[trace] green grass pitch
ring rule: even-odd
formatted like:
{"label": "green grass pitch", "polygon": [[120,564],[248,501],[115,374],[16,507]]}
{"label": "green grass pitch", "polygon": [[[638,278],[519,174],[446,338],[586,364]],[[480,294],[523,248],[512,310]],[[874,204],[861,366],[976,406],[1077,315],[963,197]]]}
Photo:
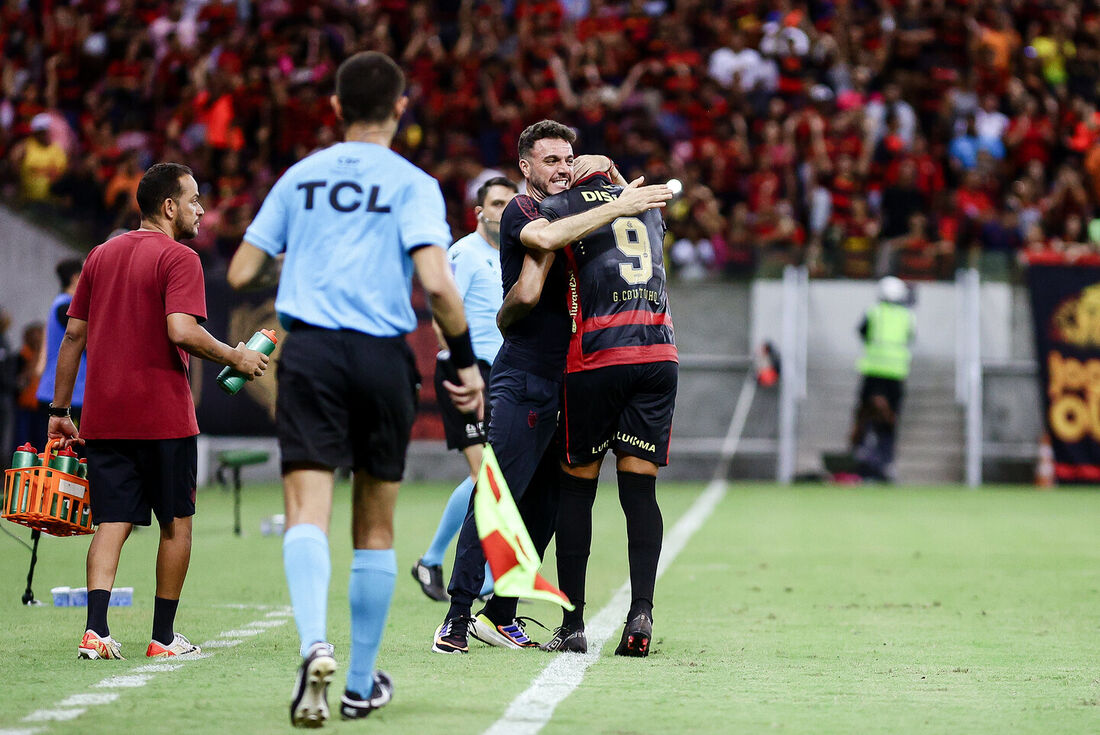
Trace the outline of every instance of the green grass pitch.
{"label": "green grass pitch", "polygon": [[[574,693],[561,703],[543,732],[551,735],[585,733],[1079,733],[1100,731],[1100,542],[1100,492],[1082,490],[1041,493],[1026,489],[780,487],[734,483],[722,502],[657,584],[654,649],[646,660],[614,658],[612,640]],[[0,732],[89,733],[290,733],[286,711],[297,658],[297,636],[291,620],[174,670],[142,675],[152,611],[154,530],[142,530],[125,547],[117,585],[135,587],[134,606],[110,609],[112,634],[122,642],[126,662],[77,661],[75,649],[84,625],[84,609],[21,606],[29,553],[10,538],[0,536],[0,627],[5,645],[0,661]],[[451,486],[410,483],[399,500],[397,588],[379,663],[396,678],[395,700],[364,722],[329,721],[326,729],[342,732],[478,734],[490,726],[551,658],[549,653],[492,649],[473,642],[468,657],[431,654],[430,638],[447,607],[424,598],[407,571],[429,539]],[[199,643],[248,625],[287,604],[279,538],[259,534],[260,518],[282,511],[276,485],[250,485],[243,492],[244,537],[232,535],[231,497],[217,488],[200,489],[192,566],[177,621],[177,629]],[[615,488],[605,481],[598,497],[588,586],[592,616],[627,577],[625,533]],[[329,629],[338,654],[347,651],[348,487],[341,485],[334,507]],[[82,586],[87,538],[43,538],[34,589],[47,602],[51,586]],[[71,721],[24,721],[32,712],[54,711],[73,694],[118,693],[112,704],[92,705]],[[668,531],[703,489],[701,485],[665,484],[658,489]],[[520,611],[554,627],[559,615],[550,604],[523,604]],[[115,674],[145,685],[104,689],[94,685]],[[344,681],[341,669],[329,698],[334,704]],[[26,539],[30,532],[4,521],[4,527]]]}

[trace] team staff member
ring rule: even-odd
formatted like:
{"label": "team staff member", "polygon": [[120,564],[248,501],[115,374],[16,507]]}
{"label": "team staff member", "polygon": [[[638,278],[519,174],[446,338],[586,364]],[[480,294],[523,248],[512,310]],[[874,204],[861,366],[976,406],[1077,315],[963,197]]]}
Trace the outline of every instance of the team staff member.
{"label": "team staff member", "polygon": [[[620,503],[626,516],[632,603],[616,655],[647,656],[652,632],[653,593],[664,525],[654,491],[659,466],[666,465],[677,384],[677,353],[668,306],[662,257],[664,223],[659,211],[649,210],[637,216],[623,216],[573,242],[563,250],[569,287],[571,335],[563,394],[562,419],[563,448],[557,528],[558,585],[575,605],[575,611],[563,611],[563,622],[545,648],[549,650],[587,652],[583,618],[586,568],[591,545],[591,517],[602,459],[609,448],[616,454]],[[627,192],[601,171],[576,182],[570,190],[545,199],[538,210],[551,221],[588,211]]]}
{"label": "team staff member", "polygon": [[[672,196],[667,187],[631,185],[619,199],[584,213],[552,223],[538,213],[537,201],[567,189],[572,178],[574,131],[556,121],[544,120],[523,130],[518,141],[519,167],[525,178],[528,194],[515,197],[504,211],[501,223],[501,266],[505,296],[500,323],[505,323],[504,342],[493,368],[489,389],[493,415],[488,437],[536,549],[541,556],[552,535],[557,503],[557,458],[551,442],[556,431],[560,389],[569,337],[563,267],[548,253],[536,261],[528,254],[533,249],[559,248],[616,219],[660,206]],[[513,648],[535,647],[515,617],[516,600],[495,595],[476,619],[470,616],[472,602],[482,585],[484,561],[473,513],[469,512],[460,533],[450,585],[451,605],[444,622],[436,629],[432,650],[441,653],[467,653],[469,633],[492,645]]]}
{"label": "team staff member", "polygon": [[335,467],[351,465],[353,472],[353,559],[349,582],[352,646],[341,714],[346,718],[363,718],[392,699],[392,680],[374,667],[398,571],[392,542],[394,510],[415,412],[418,375],[404,336],[418,324],[411,303],[411,276],[415,269],[451,351],[462,385],[445,384],[458,410],[482,416],[484,385],[476,362],[461,302],[444,250],[451,241],[440,187],[434,179],[389,149],[407,103],[404,74],[388,55],[364,51],[344,60],[337,72],[333,109],[345,125],[345,141],[312,154],[290,168],[271,189],[229,267],[229,283],[236,288],[269,282],[277,256],[285,254],[275,307],[288,332],[279,365],[276,422],[281,452],[287,523],[283,549],[286,575],[301,642],[302,661],[290,709],[294,725],[318,726],[328,717],[327,686],[337,666],[326,633],[326,605],[330,573],[328,534]]}
{"label": "team staff member", "polygon": [[[501,214],[518,190],[516,184],[504,177],[492,177],[477,189],[475,211],[478,222],[475,231],[456,241],[447,252],[469,324],[474,351],[484,382],[488,385],[491,368],[503,340],[496,324],[496,316],[502,302],[499,248]],[[481,464],[485,424],[491,420],[488,403],[484,422],[472,423],[456,409],[446,396],[443,367],[436,365],[435,390],[441,413],[448,449],[461,449],[467,460],[471,473],[451,494],[430,546],[412,568],[412,575],[427,596],[438,601],[446,601],[448,597],[442,581],[442,560],[447,547],[459,530],[468,509]],[[487,576],[480,594],[485,595],[492,590],[492,580]],[[442,348],[447,344],[433,321]]]}
{"label": "team staff member", "polygon": [[[41,353],[42,357],[39,367],[40,376],[36,397],[43,414],[47,414],[47,405],[53,396],[57,356],[65,331],[68,319],[67,311],[77,287],[83,264],[80,259],[65,259],[58,263],[55,270],[61,284],[61,292],[53,301],[47,321],[44,348]],[[79,424],[83,401],[86,370],[86,360],[82,355],[72,395],[71,412],[75,423]]]}
{"label": "team staff member", "polygon": [[[215,339],[198,323],[206,318],[204,278],[198,254],[178,241],[195,238],[203,212],[196,182],[188,166],[160,162],[146,171],[139,184],[137,198],[142,216],[140,228],[108,240],[90,252],[67,313],[69,318],[58,353],[48,436],[86,443],[92,519],[98,525],[87,553],[87,629],[77,650],[81,659],[122,658],[120,644],[109,634],[107,609],[121,550],[134,524],[148,526],[154,513],[160,526],[152,636],[145,655],[159,657],[199,652],[184,636],[174,632],[174,619],[189,563],[196,485],[198,429],[190,386],[188,353],[233,368],[251,379],[263,375],[269,358],[238,343],[235,349]],[[80,433],[71,420],[71,398],[84,351],[88,366]]]}

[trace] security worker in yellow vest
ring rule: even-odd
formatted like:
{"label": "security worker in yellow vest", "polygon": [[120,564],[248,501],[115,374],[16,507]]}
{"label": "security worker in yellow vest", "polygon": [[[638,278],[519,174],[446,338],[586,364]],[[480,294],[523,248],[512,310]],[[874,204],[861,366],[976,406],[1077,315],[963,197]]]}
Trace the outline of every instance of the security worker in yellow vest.
{"label": "security worker in yellow vest", "polygon": [[851,441],[858,474],[869,479],[892,481],[896,429],[904,391],[904,383],[909,373],[911,354],[909,346],[915,335],[913,314],[909,306],[911,294],[909,287],[897,277],[887,276],[878,282],[879,301],[867,311],[859,330],[864,342],[864,353],[857,366],[863,377]]}

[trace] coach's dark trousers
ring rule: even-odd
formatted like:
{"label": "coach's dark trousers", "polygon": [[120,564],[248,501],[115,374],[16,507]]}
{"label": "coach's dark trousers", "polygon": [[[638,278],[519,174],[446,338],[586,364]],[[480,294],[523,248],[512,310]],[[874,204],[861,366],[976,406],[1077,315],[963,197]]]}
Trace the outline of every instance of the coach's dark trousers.
{"label": "coach's dark trousers", "polygon": [[[503,364],[498,360],[493,366],[489,390],[492,412],[488,438],[537,552],[541,558],[553,534],[557,511],[559,459],[555,438],[561,383]],[[449,587],[453,605],[469,608],[483,586],[485,560],[478,536],[471,497],[471,503],[458,538],[455,563]]]}

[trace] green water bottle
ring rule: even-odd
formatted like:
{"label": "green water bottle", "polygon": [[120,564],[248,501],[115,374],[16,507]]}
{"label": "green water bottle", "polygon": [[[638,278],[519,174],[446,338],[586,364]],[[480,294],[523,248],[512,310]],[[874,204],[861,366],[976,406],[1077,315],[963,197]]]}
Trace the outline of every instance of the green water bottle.
{"label": "green water bottle", "polygon": [[36,449],[28,442],[17,448],[13,456],[11,467],[13,469],[21,469],[35,467],[40,465],[40,460]]}
{"label": "green water bottle", "polygon": [[79,458],[71,449],[66,448],[57,452],[55,456],[50,459],[49,463],[49,467],[70,475],[77,476],[79,465]]}
{"label": "green water bottle", "polygon": [[87,460],[84,458],[80,458],[79,463],[77,474],[78,477],[83,479],[87,478],[87,469],[88,471]]}
{"label": "green water bottle", "polygon": [[[226,365],[219,374],[216,381],[220,388],[229,395],[234,395],[242,388],[246,381],[246,376]],[[247,348],[270,355],[276,347],[277,339],[274,330],[262,329],[254,334],[246,344]]]}

